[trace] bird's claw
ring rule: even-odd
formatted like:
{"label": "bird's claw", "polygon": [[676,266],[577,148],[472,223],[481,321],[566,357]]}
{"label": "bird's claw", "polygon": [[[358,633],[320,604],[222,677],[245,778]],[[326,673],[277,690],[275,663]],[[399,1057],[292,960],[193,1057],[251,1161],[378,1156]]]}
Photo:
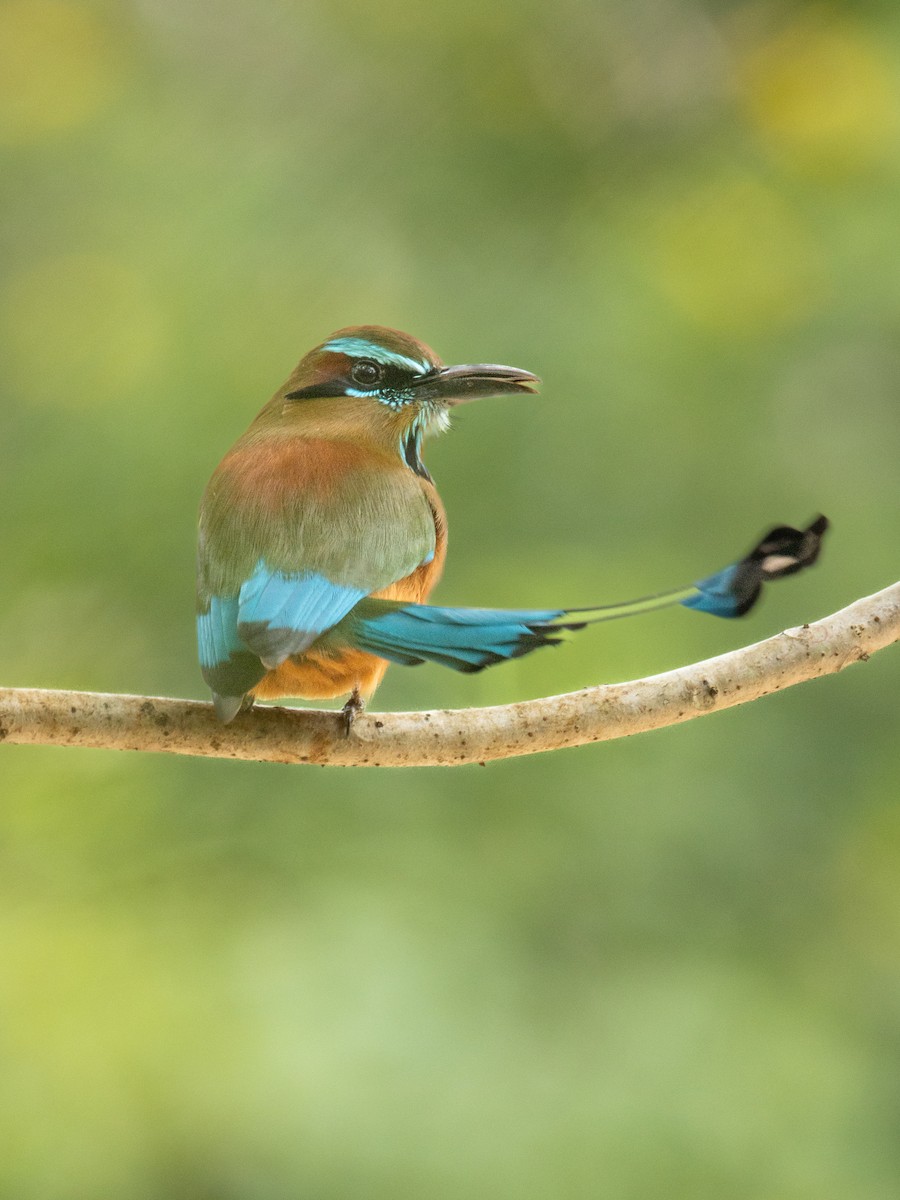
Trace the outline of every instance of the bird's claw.
{"label": "bird's claw", "polygon": [[342,719],[345,737],[349,735],[357,715],[363,711],[365,707],[365,703],[358,689],[354,689],[341,711],[340,715]]}

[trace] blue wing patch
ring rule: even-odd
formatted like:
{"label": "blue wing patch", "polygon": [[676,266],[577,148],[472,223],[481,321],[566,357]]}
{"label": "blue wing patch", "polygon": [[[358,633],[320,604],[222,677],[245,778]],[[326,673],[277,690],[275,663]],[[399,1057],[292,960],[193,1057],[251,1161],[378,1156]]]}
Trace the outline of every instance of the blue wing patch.
{"label": "blue wing patch", "polygon": [[199,655],[202,675],[216,696],[231,696],[240,698],[261,680],[266,671],[256,655],[252,654],[242,642],[237,631],[238,609],[238,596],[221,598],[213,595],[206,611],[197,615],[197,627]]}
{"label": "blue wing patch", "polygon": [[292,655],[303,653],[323,633],[339,622],[367,593],[362,589],[333,582],[314,572],[285,573],[271,570],[261,559],[252,576],[242,585],[237,601],[236,632],[239,640],[259,658],[266,669],[273,669]]}
{"label": "blue wing patch", "polygon": [[232,655],[244,649],[237,634],[238,597],[223,598],[213,595],[207,611],[198,615],[197,624],[199,659],[202,668],[214,668],[227,662]]}

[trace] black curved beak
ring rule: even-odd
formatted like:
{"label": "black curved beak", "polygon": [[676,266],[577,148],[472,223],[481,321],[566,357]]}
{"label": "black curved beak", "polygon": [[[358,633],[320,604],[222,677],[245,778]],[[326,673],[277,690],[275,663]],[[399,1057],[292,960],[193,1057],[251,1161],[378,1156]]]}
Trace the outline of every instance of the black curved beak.
{"label": "black curved beak", "polygon": [[423,378],[415,384],[415,394],[417,399],[437,401],[448,406],[454,406],[477,399],[515,393],[535,394],[541,379],[527,371],[512,367],[492,364],[467,364],[441,368],[436,372]]}

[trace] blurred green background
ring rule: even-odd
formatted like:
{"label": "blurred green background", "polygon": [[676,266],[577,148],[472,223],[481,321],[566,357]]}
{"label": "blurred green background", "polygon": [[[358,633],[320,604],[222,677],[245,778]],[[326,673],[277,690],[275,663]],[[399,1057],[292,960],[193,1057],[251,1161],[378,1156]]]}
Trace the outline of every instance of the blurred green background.
{"label": "blurred green background", "polygon": [[[495,704],[668,669],[817,617],[896,579],[900,275],[900,9],[889,1],[818,6],[678,0],[438,0],[77,3],[9,0],[0,6],[2,571],[0,673],[3,683],[203,697],[193,634],[193,541],[197,500],[215,463],[306,350],[340,325],[391,324],[430,342],[446,361],[511,361],[545,378],[542,397],[492,400],[465,410],[426,456],[451,512],[451,552],[441,602],[526,606],[607,602],[682,583],[724,564],[770,524],[828,513],[835,527],[820,568],[775,590],[746,623],[716,623],[678,610],[591,631],[565,647],[468,679],[431,667],[390,670],[376,706],[402,708]],[[346,771],[20,747],[3,749],[0,863],[0,1194],[22,1200],[416,1197],[894,1200],[900,1192],[900,834],[895,704],[900,659],[889,651],[862,668],[708,720],[623,742],[469,770]]]}

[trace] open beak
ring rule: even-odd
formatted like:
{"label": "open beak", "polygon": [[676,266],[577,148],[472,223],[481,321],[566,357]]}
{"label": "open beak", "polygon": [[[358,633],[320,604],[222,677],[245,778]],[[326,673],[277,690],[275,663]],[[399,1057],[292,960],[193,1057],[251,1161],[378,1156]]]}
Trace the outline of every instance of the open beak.
{"label": "open beak", "polygon": [[507,366],[488,364],[469,364],[442,368],[434,373],[425,377],[415,385],[415,394],[417,399],[436,401],[449,406],[454,406],[480,398],[493,397],[513,393],[535,393],[540,382],[538,377],[527,371]]}

